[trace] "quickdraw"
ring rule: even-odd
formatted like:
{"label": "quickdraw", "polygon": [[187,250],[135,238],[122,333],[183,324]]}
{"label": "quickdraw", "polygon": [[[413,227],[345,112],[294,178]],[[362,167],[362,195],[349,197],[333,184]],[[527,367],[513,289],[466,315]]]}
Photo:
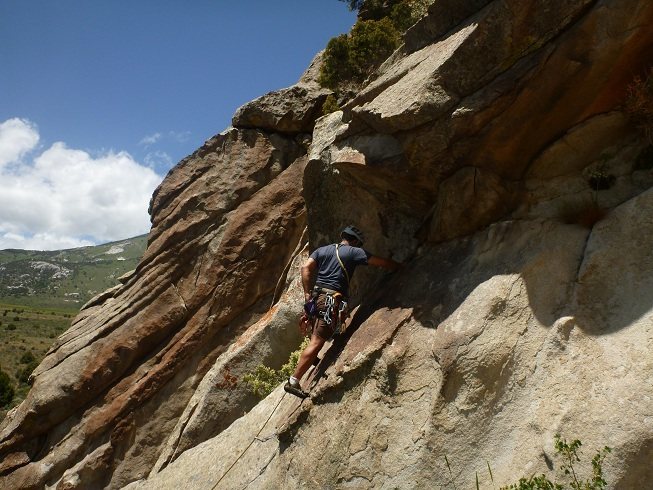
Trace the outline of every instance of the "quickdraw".
{"label": "quickdraw", "polygon": [[334,294],[326,294],[325,301],[325,310],[322,315],[326,324],[334,326],[333,327],[334,334],[341,334],[344,330],[344,319],[346,318],[347,306],[347,302],[341,299],[342,296],[339,292]]}
{"label": "quickdraw", "polygon": [[322,317],[325,323],[333,327],[334,335],[344,332],[346,328],[345,322],[348,312],[348,305],[346,301],[342,300],[342,294],[337,292],[331,293],[325,293],[325,304],[324,311],[318,311],[316,301],[316,296],[304,305],[304,310],[300,318],[299,323],[300,333],[304,336],[311,336],[318,317]]}

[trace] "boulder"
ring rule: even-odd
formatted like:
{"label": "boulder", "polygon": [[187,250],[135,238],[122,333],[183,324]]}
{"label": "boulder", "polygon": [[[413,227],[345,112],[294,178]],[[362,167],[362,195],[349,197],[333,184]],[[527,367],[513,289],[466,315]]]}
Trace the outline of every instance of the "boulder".
{"label": "boulder", "polygon": [[306,84],[300,83],[291,87],[268,93],[240,107],[233,116],[232,125],[238,128],[253,128],[273,132],[290,134],[303,133],[311,133],[316,119],[322,115],[322,106],[328,95],[332,93],[330,90],[321,88],[318,84]]}

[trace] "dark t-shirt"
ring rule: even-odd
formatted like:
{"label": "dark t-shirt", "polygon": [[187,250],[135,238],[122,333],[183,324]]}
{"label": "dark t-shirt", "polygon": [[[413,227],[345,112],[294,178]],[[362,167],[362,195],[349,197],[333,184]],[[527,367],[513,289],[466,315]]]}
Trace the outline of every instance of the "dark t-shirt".
{"label": "dark t-shirt", "polygon": [[[336,244],[331,244],[317,249],[309,256],[317,262],[318,270],[316,282],[317,286],[338,291],[346,297],[348,296],[348,284],[346,276],[340,264],[336,255]],[[345,245],[339,245],[338,252],[341,260],[346,268],[351,281],[355,268],[359,265],[366,265],[371,254],[362,248]]]}

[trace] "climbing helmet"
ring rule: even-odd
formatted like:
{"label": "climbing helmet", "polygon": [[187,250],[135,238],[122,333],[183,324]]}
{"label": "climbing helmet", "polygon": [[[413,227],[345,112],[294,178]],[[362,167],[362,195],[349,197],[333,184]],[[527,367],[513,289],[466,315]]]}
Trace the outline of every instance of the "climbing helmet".
{"label": "climbing helmet", "polygon": [[364,235],[362,231],[356,227],[352,225],[348,225],[341,233],[346,234],[352,236],[358,240],[358,242],[359,240],[361,247],[364,241]]}

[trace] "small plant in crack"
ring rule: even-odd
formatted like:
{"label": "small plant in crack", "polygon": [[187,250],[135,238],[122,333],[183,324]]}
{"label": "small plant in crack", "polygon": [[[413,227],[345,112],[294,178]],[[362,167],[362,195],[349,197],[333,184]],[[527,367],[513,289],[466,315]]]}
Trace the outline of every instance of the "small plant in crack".
{"label": "small plant in crack", "polygon": [[299,348],[291,353],[287,362],[279,370],[260,364],[251,372],[243,376],[243,380],[250,391],[254,394],[262,399],[268,395],[281,383],[293,374],[299,360],[301,353],[308,344],[308,339],[304,339]]}
{"label": "small plant in crack", "polygon": [[616,177],[612,174],[608,173],[604,166],[599,166],[594,170],[590,172],[587,183],[594,192],[594,200],[597,201],[597,195],[598,191],[603,190],[607,190],[613,187],[616,181]]}
{"label": "small plant in crack", "polygon": [[[597,451],[591,461],[591,474],[588,468],[581,468],[580,449],[582,445],[581,441],[577,439],[569,442],[557,433],[554,438],[554,447],[557,455],[561,460],[560,468],[561,479],[552,478],[544,474],[521,477],[518,482],[499,487],[501,490],[603,490],[608,486],[603,471],[603,464],[605,459],[612,451],[610,447],[605,446]],[[450,463],[448,457],[444,456],[449,478],[446,484],[446,488],[457,489]],[[490,464],[486,462],[492,488],[495,489],[495,481]],[[475,489],[481,490],[481,486],[478,471],[475,475]],[[584,479],[581,474],[587,476]]]}
{"label": "small plant in crack", "polygon": [[606,446],[596,452],[591,461],[592,473],[588,478],[582,479],[579,475],[578,465],[581,461],[579,454],[582,443],[577,439],[569,442],[558,434],[554,437],[554,446],[557,454],[563,460],[559,468],[564,475],[564,481],[560,482],[550,479],[544,474],[531,476],[527,478],[521,478],[518,483],[502,487],[500,490],[563,490],[567,488],[574,490],[604,490],[608,484],[603,475],[603,461],[611,451],[611,447]]}

